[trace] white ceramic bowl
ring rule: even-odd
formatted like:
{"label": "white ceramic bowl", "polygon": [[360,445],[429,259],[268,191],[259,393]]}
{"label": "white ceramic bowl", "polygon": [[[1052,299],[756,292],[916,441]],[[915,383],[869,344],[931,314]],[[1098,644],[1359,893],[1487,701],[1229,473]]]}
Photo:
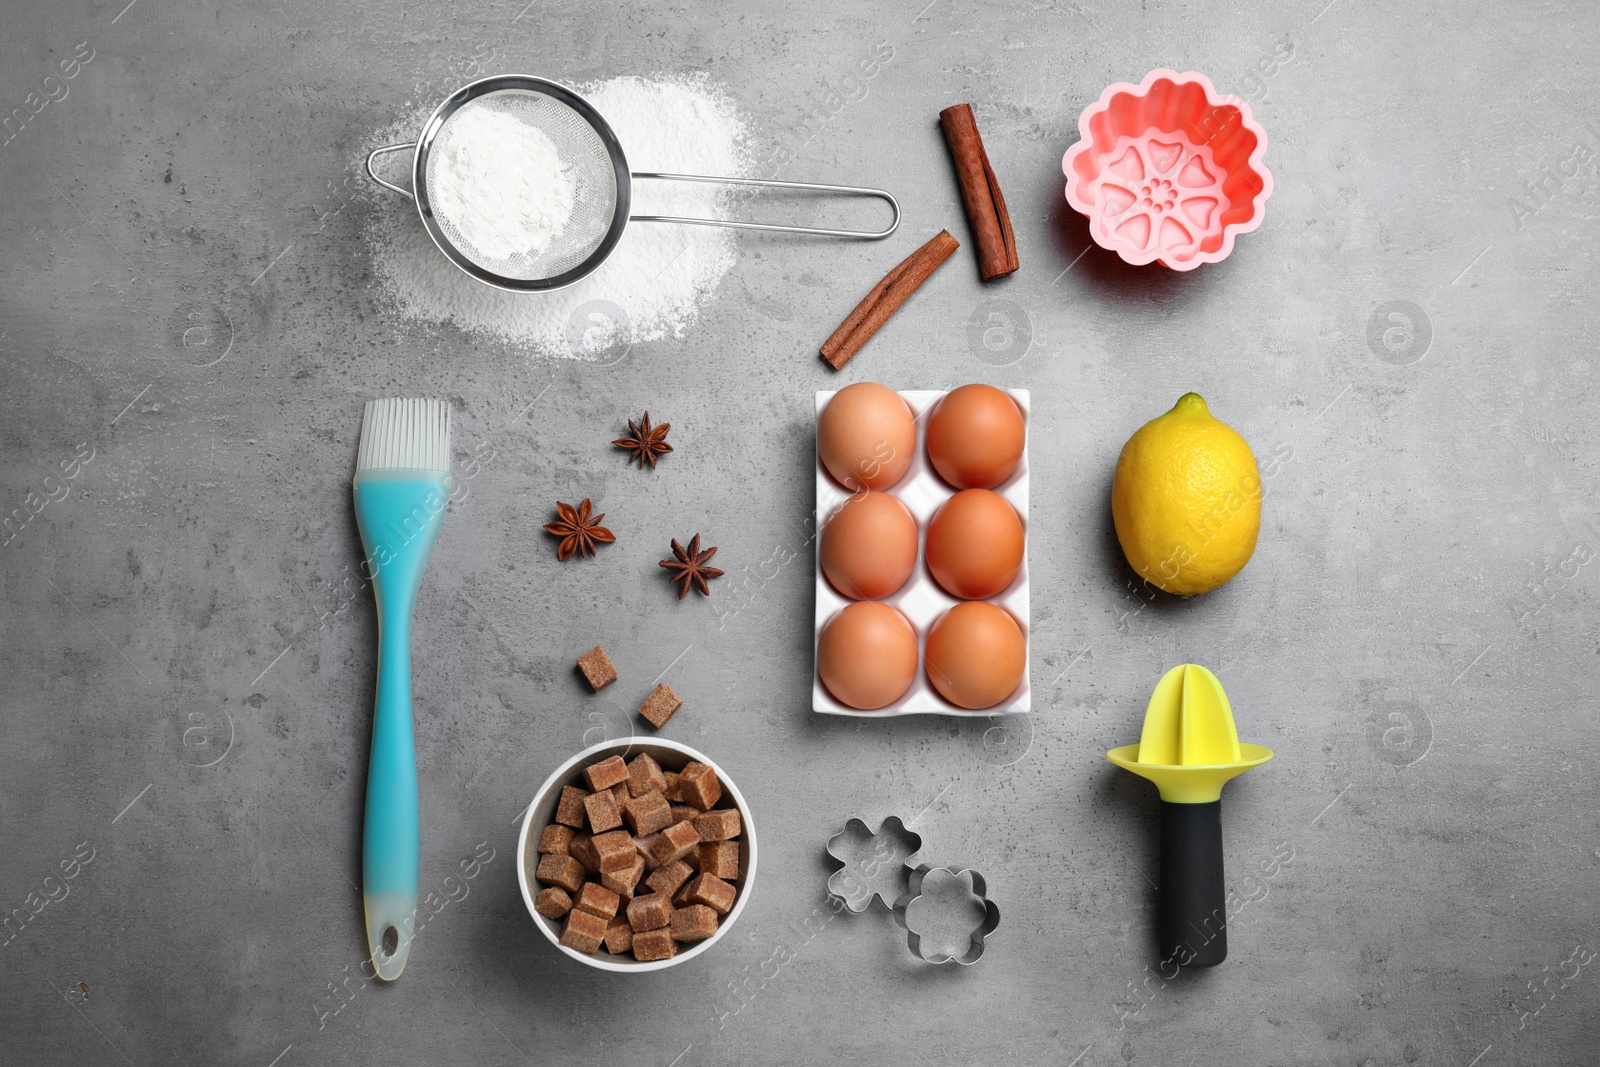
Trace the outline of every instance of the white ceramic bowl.
{"label": "white ceramic bowl", "polygon": [[[518,882],[525,906],[536,925],[560,952],[586,965],[607,971],[638,972],[661,970],[684,962],[703,953],[724,936],[740,915],[752,891],[757,867],[757,838],[751,810],[734,782],[716,762],[693,748],[664,738],[644,739],[606,741],[579,752],[551,774],[538,791],[526,813],[519,836],[516,865]],[[572,784],[585,789],[581,774],[582,768],[616,754],[628,759],[641,752],[650,754],[667,771],[680,771],[692,760],[711,766],[723,786],[723,801],[730,800],[739,812],[743,826],[738,895],[729,914],[721,918],[714,936],[681,949],[670,960],[638,961],[628,955],[612,956],[602,947],[595,955],[585,955],[559,943],[562,923],[545,918],[534,911],[534,899],[540,887],[531,877],[530,865],[530,838],[553,820],[562,787]]]}

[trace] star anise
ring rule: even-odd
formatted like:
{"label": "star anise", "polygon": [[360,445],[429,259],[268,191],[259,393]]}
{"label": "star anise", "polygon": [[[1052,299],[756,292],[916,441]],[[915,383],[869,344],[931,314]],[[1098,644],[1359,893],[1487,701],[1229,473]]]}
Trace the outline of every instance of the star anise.
{"label": "star anise", "polygon": [[670,544],[676,559],[662,559],[658,565],[672,572],[669,580],[682,583],[679,594],[679,600],[685,598],[692,584],[702,595],[710,596],[706,580],[722,576],[724,572],[717,568],[705,566],[706,562],[716,554],[718,548],[713,546],[703,551],[700,550],[700,536],[697,532],[686,549],[674,538]]}
{"label": "star anise", "polygon": [[586,497],[578,508],[558,501],[556,505],[561,520],[544,525],[545,531],[562,538],[558,551],[558,560],[564,561],[573,555],[595,555],[595,543],[612,543],[617,539],[610,530],[598,524],[604,517],[604,513],[591,516],[592,504]]}
{"label": "star anise", "polygon": [[631,436],[612,441],[614,445],[631,451],[627,464],[637,460],[642,470],[646,462],[655,470],[658,456],[673,451],[673,447],[664,440],[670,428],[670,422],[653,427],[647,410],[640,424],[628,419]]}

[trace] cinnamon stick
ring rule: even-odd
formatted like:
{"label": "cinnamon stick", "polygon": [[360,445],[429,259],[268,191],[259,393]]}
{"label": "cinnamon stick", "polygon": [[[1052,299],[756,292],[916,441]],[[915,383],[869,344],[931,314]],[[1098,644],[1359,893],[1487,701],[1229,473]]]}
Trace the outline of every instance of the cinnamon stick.
{"label": "cinnamon stick", "polygon": [[941,128],[954,161],[966,213],[973,231],[981,277],[986,281],[1015,272],[1019,266],[1011,220],[996,176],[990,164],[970,104],[958,104],[940,112]]}
{"label": "cinnamon stick", "polygon": [[863,299],[820,348],[821,357],[836,371],[843,367],[927,278],[959,247],[959,242],[944,229],[893,268]]}

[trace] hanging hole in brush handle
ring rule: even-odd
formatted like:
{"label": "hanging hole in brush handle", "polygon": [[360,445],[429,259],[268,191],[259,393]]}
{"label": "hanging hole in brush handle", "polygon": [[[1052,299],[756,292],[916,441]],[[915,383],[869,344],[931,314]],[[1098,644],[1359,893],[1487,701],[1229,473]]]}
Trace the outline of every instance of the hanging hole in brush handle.
{"label": "hanging hole in brush handle", "polygon": [[1221,963],[1227,956],[1226,923],[1227,916],[1220,800],[1207,803],[1180,803],[1160,801],[1160,884],[1158,892],[1158,925],[1162,957],[1184,967],[1210,967]]}
{"label": "hanging hole in brush handle", "polygon": [[878,198],[888,202],[893,212],[893,218],[888,227],[880,231],[832,229],[702,218],[652,215],[631,215],[630,222],[664,222],[693,225],[702,225],[776,232],[868,239],[883,239],[894,233],[901,219],[901,210],[895,196],[881,189],[820,184],[654,172],[634,172],[632,178],[750,186],[819,191],[846,195]]}
{"label": "hanging hole in brush handle", "polygon": [[376,183],[392,191],[406,196],[411,199],[415,199],[413,191],[393,183],[379,176],[375,168],[375,163],[381,156],[402,151],[415,150],[416,146],[415,142],[384,146],[371,152],[367,158],[366,169],[369,176]]}

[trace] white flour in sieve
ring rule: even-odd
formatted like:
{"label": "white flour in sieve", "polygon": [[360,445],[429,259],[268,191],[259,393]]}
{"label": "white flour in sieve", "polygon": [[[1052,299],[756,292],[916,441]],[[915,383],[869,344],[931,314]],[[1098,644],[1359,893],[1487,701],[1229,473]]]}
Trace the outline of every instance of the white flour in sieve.
{"label": "white flour in sieve", "polygon": [[[371,204],[364,223],[380,294],[406,319],[451,323],[465,330],[539,354],[593,360],[613,359],[628,343],[682,336],[736,260],[734,231],[717,228],[641,222],[628,225],[619,244],[600,268],[573,287],[549,293],[506,293],[470,278],[443,256],[425,233],[414,209],[398,197],[385,196]],[[746,146],[746,126],[729,96],[703,74],[649,78],[624,77],[576,88],[612,125],[633,170],[751,177],[755,167]],[[728,215],[732,197],[730,186],[643,180],[633,183],[632,213],[712,217]],[[408,140],[424,122],[431,108],[372,137],[373,145]]]}
{"label": "white flour in sieve", "polygon": [[574,182],[563,169],[557,147],[542,130],[493,107],[467,105],[446,125],[440,165],[431,173],[432,202],[479,258],[506,260],[519,255],[537,257],[564,228],[574,206]]}

